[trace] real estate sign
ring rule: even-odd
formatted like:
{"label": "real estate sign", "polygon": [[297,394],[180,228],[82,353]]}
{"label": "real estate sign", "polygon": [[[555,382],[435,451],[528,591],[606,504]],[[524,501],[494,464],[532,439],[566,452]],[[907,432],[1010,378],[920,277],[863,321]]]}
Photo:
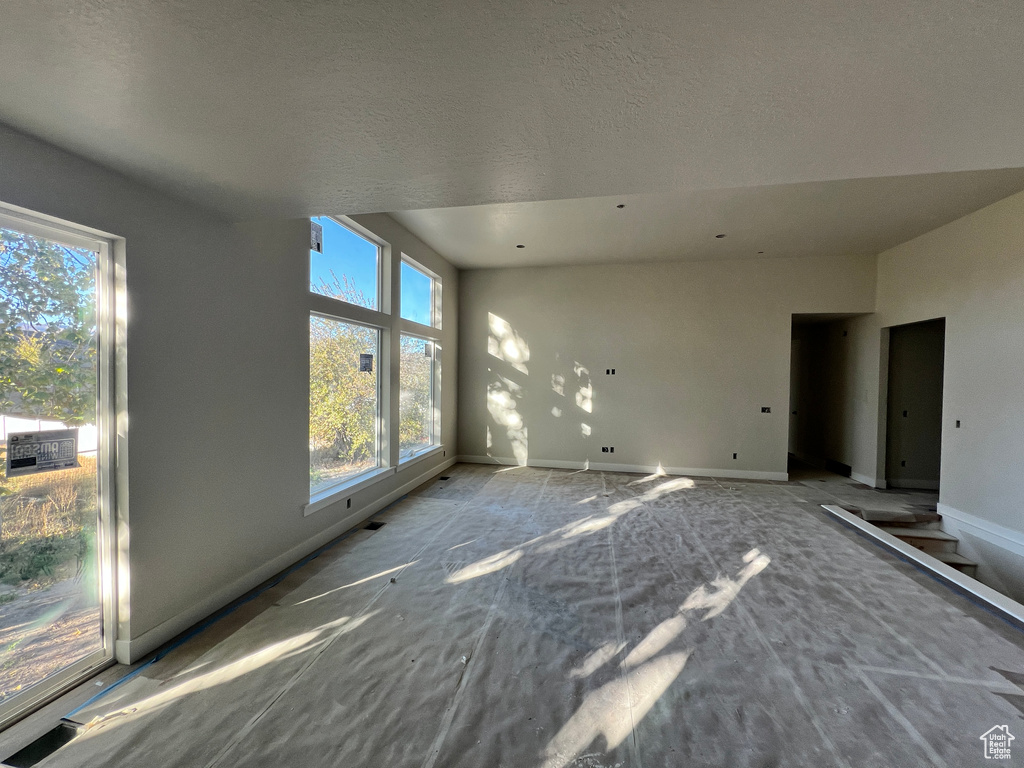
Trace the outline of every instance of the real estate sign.
{"label": "real estate sign", "polygon": [[9,433],[7,441],[6,474],[8,478],[25,475],[79,467],[78,456],[78,429],[62,429],[22,433]]}

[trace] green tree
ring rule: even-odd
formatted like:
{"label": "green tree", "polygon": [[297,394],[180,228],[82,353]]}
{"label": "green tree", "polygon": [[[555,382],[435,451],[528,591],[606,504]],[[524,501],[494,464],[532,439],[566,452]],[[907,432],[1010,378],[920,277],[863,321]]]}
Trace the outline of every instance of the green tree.
{"label": "green tree", "polygon": [[[338,320],[312,316],[310,322],[310,418],[311,484],[315,486],[323,479],[345,474],[375,458],[377,427],[377,374],[359,371],[359,355],[365,353],[376,354],[378,331]],[[339,278],[332,274],[332,280],[321,285],[321,293],[339,297],[354,304],[364,304],[364,298],[347,277]]]}
{"label": "green tree", "polygon": [[430,443],[430,428],[433,417],[431,399],[432,356],[426,353],[432,352],[431,343],[412,336],[402,336],[400,342],[400,357],[401,375],[399,441],[400,450],[414,450]]}
{"label": "green tree", "polygon": [[73,426],[95,423],[96,389],[95,254],[15,231],[0,228],[0,412],[57,420]]}
{"label": "green tree", "polygon": [[[377,432],[377,374],[359,371],[359,355],[377,352],[378,330],[314,315],[310,321],[310,470],[312,487],[361,468],[375,459]],[[413,449],[429,444],[432,414],[431,397],[432,355],[426,355],[431,343],[404,334],[400,339],[400,360],[401,374],[399,444],[401,450]],[[317,292],[360,306],[367,306],[366,299],[347,277],[339,277],[332,273],[331,278],[317,286]]]}

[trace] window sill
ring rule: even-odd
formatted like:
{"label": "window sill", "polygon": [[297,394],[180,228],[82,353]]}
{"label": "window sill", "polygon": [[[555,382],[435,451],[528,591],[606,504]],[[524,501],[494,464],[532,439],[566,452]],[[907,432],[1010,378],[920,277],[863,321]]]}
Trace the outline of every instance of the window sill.
{"label": "window sill", "polygon": [[341,484],[329,487],[311,495],[310,500],[303,508],[303,517],[308,516],[323,508],[339,501],[375,484],[388,476],[392,475],[397,471],[393,466],[372,470],[357,476]]}
{"label": "window sill", "polygon": [[399,460],[399,469],[404,468],[442,453],[445,449],[445,445],[434,445],[423,449],[419,452],[405,458]]}

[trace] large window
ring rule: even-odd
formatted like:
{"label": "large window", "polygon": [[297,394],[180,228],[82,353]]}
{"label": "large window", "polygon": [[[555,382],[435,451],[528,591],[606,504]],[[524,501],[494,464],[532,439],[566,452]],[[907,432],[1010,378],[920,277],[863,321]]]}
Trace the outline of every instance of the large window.
{"label": "large window", "polygon": [[378,432],[378,407],[380,330],[312,314],[310,321],[310,491],[315,493],[380,466],[380,442]]}
{"label": "large window", "polygon": [[[0,210],[0,521],[0,666],[0,726],[80,679],[111,657],[114,614],[112,540],[112,470],[114,289],[111,243],[69,226]],[[47,460],[49,446],[60,446]]]}
{"label": "large window", "polygon": [[432,341],[403,334],[401,338],[400,375],[400,409],[399,446],[401,459],[407,459],[436,444],[435,391],[435,365],[437,345]]}
{"label": "large window", "polygon": [[394,472],[405,462],[420,460],[440,449],[441,326],[440,303],[441,281],[438,276],[400,252],[356,221],[345,217],[318,217],[311,219],[309,267],[310,357],[309,444],[310,500],[303,512],[307,515],[343,499]]}

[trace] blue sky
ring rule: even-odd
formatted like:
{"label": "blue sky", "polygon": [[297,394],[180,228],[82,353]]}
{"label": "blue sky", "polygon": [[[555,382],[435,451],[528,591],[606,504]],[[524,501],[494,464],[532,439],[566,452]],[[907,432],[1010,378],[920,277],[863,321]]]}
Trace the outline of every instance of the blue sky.
{"label": "blue sky", "polygon": [[[347,276],[354,287],[364,298],[352,302],[374,309],[379,309],[376,284],[378,252],[377,246],[327,217],[317,217],[312,220],[323,227],[323,253],[310,252],[310,287],[313,291],[340,298],[345,298],[334,293],[332,271],[340,283]],[[401,317],[430,326],[430,278],[403,262],[401,270]],[[331,288],[325,291],[318,286],[325,281]]]}

